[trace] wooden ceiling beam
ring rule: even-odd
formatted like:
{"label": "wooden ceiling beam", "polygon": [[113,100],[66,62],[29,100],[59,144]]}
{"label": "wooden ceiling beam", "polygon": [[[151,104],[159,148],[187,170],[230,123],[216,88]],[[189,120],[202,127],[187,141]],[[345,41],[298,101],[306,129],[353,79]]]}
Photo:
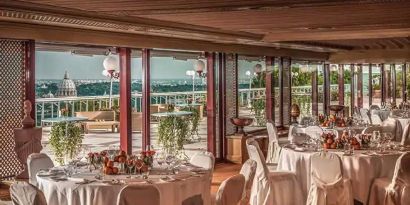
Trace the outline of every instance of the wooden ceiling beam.
{"label": "wooden ceiling beam", "polygon": [[137,48],[155,48],[174,49],[219,52],[231,52],[246,55],[273,56],[286,56],[299,59],[314,60],[326,60],[328,57],[328,53],[315,52],[282,48],[277,48],[237,44],[226,44],[195,40],[182,39],[156,36],[156,37],[147,35],[112,32],[91,30],[44,25],[37,25],[21,23],[0,21],[0,38],[29,39],[33,39],[39,42],[45,42],[89,45],[126,47]]}
{"label": "wooden ceiling beam", "polygon": [[340,52],[332,53],[329,58],[328,62],[331,63],[339,64],[362,63],[387,63],[410,62],[410,49],[392,49],[388,50],[380,49],[375,49],[373,50],[356,50]]}

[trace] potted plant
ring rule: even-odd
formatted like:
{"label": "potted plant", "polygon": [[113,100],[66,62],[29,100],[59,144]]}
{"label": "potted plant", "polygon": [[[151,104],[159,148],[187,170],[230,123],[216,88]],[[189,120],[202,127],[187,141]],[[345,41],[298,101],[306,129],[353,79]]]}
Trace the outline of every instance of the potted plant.
{"label": "potted plant", "polygon": [[49,142],[54,153],[56,161],[61,164],[65,163],[69,160],[73,158],[78,151],[82,143],[83,137],[82,131],[80,127],[73,123],[64,122],[60,122],[54,124],[51,129]]}
{"label": "potted plant", "polygon": [[380,84],[374,84],[373,87],[373,97],[376,98],[380,98],[381,96],[381,88]]}

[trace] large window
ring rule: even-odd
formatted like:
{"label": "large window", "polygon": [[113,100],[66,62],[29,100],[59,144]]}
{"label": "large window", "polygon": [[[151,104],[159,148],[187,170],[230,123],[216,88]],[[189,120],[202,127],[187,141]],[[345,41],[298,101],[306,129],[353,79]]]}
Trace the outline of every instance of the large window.
{"label": "large window", "polygon": [[312,113],[312,75],[311,71],[307,62],[297,61],[292,61],[291,69],[292,83],[292,104],[297,104],[299,107],[301,112],[301,116],[310,116]]}
{"label": "large window", "polygon": [[131,118],[132,140],[132,152],[136,152],[139,153],[142,149],[142,109],[142,55],[141,50],[132,50],[131,59],[131,103],[132,111]]}

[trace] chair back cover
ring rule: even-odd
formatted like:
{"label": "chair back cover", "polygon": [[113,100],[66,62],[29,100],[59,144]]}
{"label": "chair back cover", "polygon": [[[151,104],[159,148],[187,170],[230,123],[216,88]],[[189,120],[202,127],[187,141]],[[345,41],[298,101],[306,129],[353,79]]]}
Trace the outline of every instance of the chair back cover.
{"label": "chair back cover", "polygon": [[252,185],[254,179],[257,166],[257,162],[251,159],[248,159],[243,165],[240,171],[240,175],[241,173],[245,178],[245,183],[243,195],[242,200],[245,200],[251,189]]}
{"label": "chair back cover", "polygon": [[305,132],[304,128],[299,127],[291,125],[290,125],[288,137],[288,141],[293,144],[302,144],[306,140],[308,136]]}
{"label": "chair back cover", "polygon": [[267,157],[266,158],[266,162],[269,163],[277,163],[279,159],[279,156],[281,151],[281,147],[279,146],[277,129],[276,128],[273,124],[274,123],[267,122],[266,124],[267,128],[269,141]]}
{"label": "chair back cover", "polygon": [[410,204],[410,152],[407,152],[400,156],[396,163],[394,174],[392,179],[392,183],[388,186],[385,198],[385,203],[383,204],[390,205],[405,205]]}
{"label": "chair back cover", "polygon": [[410,124],[407,124],[404,129],[401,141],[401,145],[408,146],[406,145],[410,145]]}
{"label": "chair back cover", "polygon": [[360,115],[362,119],[363,120],[369,124],[371,124],[371,121],[369,115],[369,110],[365,108],[360,108]]}
{"label": "chair back cover", "polygon": [[38,188],[33,185],[23,181],[16,181],[18,182],[13,183],[10,188],[10,192],[13,205],[47,205],[47,203],[44,195]]}
{"label": "chair back cover", "polygon": [[36,175],[40,170],[44,169],[48,169],[54,167],[54,163],[53,162],[47,154],[43,153],[33,153],[29,155],[27,159],[27,163],[29,178],[29,182],[34,185],[38,184],[37,183]]}
{"label": "chair back cover", "polygon": [[199,194],[197,195],[195,195],[190,197],[186,199],[182,202],[182,205],[203,205],[203,200],[201,195]]}
{"label": "chair back cover", "polygon": [[377,105],[370,105],[369,110],[380,110],[380,107]]}
{"label": "chair back cover", "polygon": [[238,174],[233,176],[232,176],[222,182],[216,194],[216,205],[236,205],[242,200],[243,192],[245,184],[245,178],[242,174]]}
{"label": "chair back cover", "polygon": [[117,205],[132,205],[136,204],[147,205],[160,205],[160,193],[158,189],[153,185],[141,184],[134,184],[132,185],[128,185],[121,189],[120,193],[119,193],[117,201]]}
{"label": "chair back cover", "polygon": [[309,193],[307,201],[307,205],[324,205],[329,204],[342,205],[346,205],[353,204],[353,196],[350,185],[350,181],[345,182],[343,178],[342,168],[340,159],[338,155],[333,153],[321,152],[323,153],[316,153],[311,156],[311,178],[312,184]]}
{"label": "chair back cover", "polygon": [[320,137],[323,133],[324,132],[322,128],[318,126],[310,126],[305,129],[305,133],[312,138],[316,138]]}
{"label": "chair back cover", "polygon": [[380,115],[376,113],[372,113],[371,116],[371,124],[374,125],[380,125],[382,124],[382,120],[380,116],[378,116]]}
{"label": "chair back cover", "polygon": [[400,117],[402,115],[404,111],[402,110],[397,109],[393,109],[392,111],[391,109],[390,115],[393,117]]}
{"label": "chair back cover", "polygon": [[382,122],[381,127],[383,133],[393,133],[394,137],[394,141],[401,141],[402,133],[402,129],[401,124],[397,119],[391,118],[389,118]]}
{"label": "chair back cover", "polygon": [[362,132],[362,134],[373,134],[374,131],[379,131],[380,133],[382,132],[382,128],[379,126],[368,126],[370,127],[366,127]]}
{"label": "chair back cover", "polygon": [[196,153],[190,160],[190,163],[193,165],[204,168],[204,169],[211,170],[213,173],[214,167],[215,159],[212,153],[208,152],[198,152],[200,153]]}

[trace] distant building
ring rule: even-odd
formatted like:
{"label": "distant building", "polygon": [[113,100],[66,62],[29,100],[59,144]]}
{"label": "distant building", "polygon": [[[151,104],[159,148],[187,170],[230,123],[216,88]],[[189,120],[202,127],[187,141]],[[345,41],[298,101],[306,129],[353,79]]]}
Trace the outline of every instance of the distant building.
{"label": "distant building", "polygon": [[45,94],[41,97],[46,98],[54,98],[54,96],[51,92],[50,90],[48,94]]}
{"label": "distant building", "polygon": [[67,71],[66,70],[63,81],[58,85],[58,89],[56,95],[56,97],[62,97],[77,96],[77,92],[75,84],[73,81],[74,80],[69,79],[69,75]]}

